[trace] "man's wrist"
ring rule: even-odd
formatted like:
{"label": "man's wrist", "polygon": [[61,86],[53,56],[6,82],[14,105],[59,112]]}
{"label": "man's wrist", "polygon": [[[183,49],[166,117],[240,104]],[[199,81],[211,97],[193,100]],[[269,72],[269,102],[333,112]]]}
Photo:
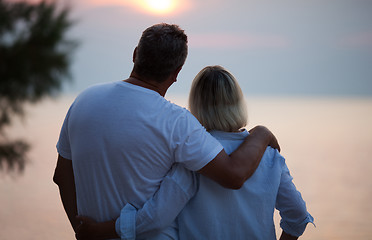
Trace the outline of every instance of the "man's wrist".
{"label": "man's wrist", "polygon": [[261,140],[265,147],[270,146],[273,148],[277,149],[280,153],[280,146],[276,138],[272,132],[267,128],[264,126],[257,126],[250,131],[251,133],[252,131],[251,135],[252,135],[257,139],[261,139]]}
{"label": "man's wrist", "polygon": [[256,139],[260,139],[260,142],[265,145],[268,146],[271,141],[273,136],[271,132],[265,127],[260,125],[257,126],[250,130],[250,135]]}

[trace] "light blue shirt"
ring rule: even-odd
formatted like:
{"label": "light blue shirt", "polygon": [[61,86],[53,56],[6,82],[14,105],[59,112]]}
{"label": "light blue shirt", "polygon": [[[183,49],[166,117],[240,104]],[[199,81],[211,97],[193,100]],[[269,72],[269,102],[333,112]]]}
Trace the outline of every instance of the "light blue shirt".
{"label": "light blue shirt", "polygon": [[[287,233],[294,236],[302,235],[308,223],[313,223],[313,218],[307,211],[305,203],[292,181],[291,176],[284,159],[277,150],[268,147],[257,169],[251,178],[247,180],[240,190],[232,190],[224,188],[215,182],[201,175],[192,173],[178,165],[174,166],[168,176],[164,180],[158,192],[150,200],[146,202],[143,208],[138,210],[131,206],[126,205],[127,212],[123,212],[117,222],[117,232],[128,232],[128,226],[123,225],[125,221],[132,226],[131,238],[124,238],[122,234],[122,239],[134,239],[134,234],[138,239],[154,237],[150,239],[264,239],[276,239],[273,215],[275,208],[279,210],[281,218],[280,226]],[[234,151],[242,142],[249,133],[245,131],[237,133],[214,131],[210,133],[221,143],[228,154]],[[173,221],[171,220],[178,216],[175,222],[157,235],[155,234]],[[121,223],[123,228],[119,229]],[[127,214],[132,211],[132,215]]]}

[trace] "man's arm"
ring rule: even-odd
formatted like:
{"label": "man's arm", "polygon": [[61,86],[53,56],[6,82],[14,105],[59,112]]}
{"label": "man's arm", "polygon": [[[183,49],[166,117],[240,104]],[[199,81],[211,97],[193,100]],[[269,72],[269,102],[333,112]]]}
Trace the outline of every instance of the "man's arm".
{"label": "man's arm", "polygon": [[68,159],[63,158],[62,156],[58,155],[57,165],[54,174],[53,181],[58,185],[63,206],[71,224],[75,232],[80,223],[76,218],[77,214],[76,192],[72,165],[72,161]]}
{"label": "man's arm", "polygon": [[250,130],[250,134],[235,152],[233,152],[230,156],[223,150],[210,162],[198,172],[215,181],[226,188],[239,189],[249,177],[253,175],[258,166],[267,147],[269,145],[280,150],[279,146],[275,137],[266,127],[258,126]]}

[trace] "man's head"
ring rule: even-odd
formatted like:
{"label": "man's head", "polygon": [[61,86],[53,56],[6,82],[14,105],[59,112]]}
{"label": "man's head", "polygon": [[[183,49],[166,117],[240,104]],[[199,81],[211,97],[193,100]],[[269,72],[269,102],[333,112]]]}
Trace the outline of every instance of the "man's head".
{"label": "man's head", "polygon": [[187,37],[183,30],[178,27],[180,26],[161,23],[152,26],[146,29],[143,33],[136,49],[134,59],[134,72],[141,77],[150,79],[159,82],[163,81],[179,68],[182,67],[186,59],[188,50],[187,47]]}

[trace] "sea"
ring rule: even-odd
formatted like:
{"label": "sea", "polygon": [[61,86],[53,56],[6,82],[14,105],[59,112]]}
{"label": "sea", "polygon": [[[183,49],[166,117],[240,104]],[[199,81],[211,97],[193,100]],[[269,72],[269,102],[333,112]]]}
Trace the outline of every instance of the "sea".
{"label": "sea", "polygon": [[[309,224],[301,240],[333,240],[372,239],[372,97],[246,97],[249,118],[248,129],[258,125],[263,125],[269,128],[277,138],[297,188],[306,202],[308,210],[315,219],[315,226]],[[69,240],[75,238],[61,203],[57,186],[52,181],[57,155],[55,146],[64,117],[74,97],[70,96],[61,96],[54,99],[47,99],[35,105],[27,105],[24,119],[16,119],[6,131],[8,139],[23,139],[29,142],[32,147],[27,156],[28,161],[23,172],[7,171],[5,166],[0,171],[0,240],[24,239],[31,240],[50,239]],[[166,97],[171,101],[186,108],[187,96],[174,95]],[[278,239],[281,231],[279,226],[280,216],[276,210],[274,217]]]}

